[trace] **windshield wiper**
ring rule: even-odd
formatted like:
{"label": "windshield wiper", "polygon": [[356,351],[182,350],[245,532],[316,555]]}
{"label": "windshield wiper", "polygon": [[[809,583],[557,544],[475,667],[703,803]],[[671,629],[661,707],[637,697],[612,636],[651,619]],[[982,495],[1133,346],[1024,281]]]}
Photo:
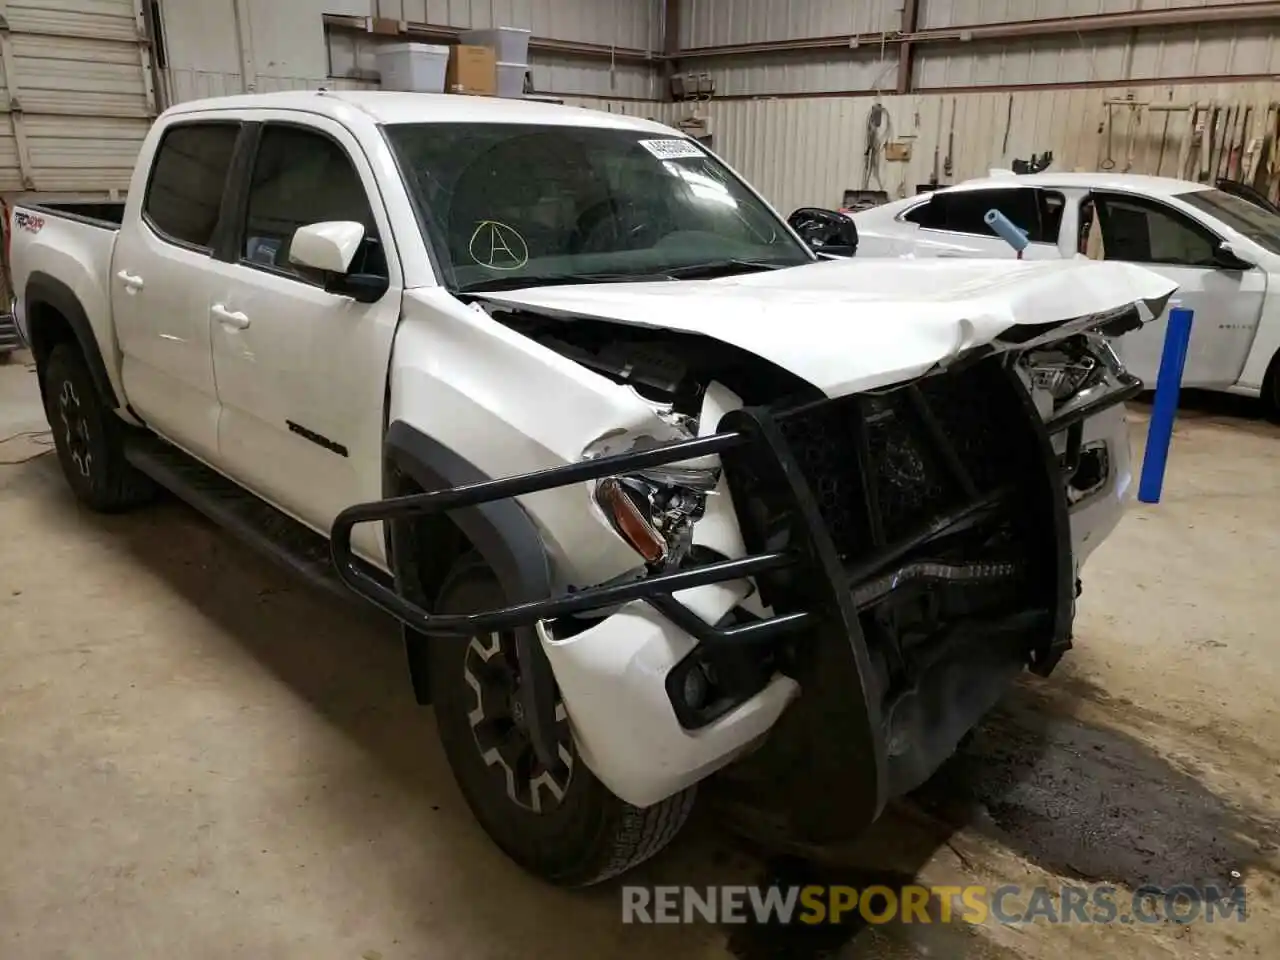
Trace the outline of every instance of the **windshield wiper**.
{"label": "windshield wiper", "polygon": [[773,261],[738,258],[729,258],[703,263],[669,268],[664,272],[675,279],[705,279],[738,274],[776,270],[798,265]]}
{"label": "windshield wiper", "polygon": [[543,286],[600,283],[641,282],[656,280],[675,280],[674,271],[637,274],[595,273],[540,275],[531,277],[517,276],[484,279],[459,287],[457,293],[474,293],[531,288]]}

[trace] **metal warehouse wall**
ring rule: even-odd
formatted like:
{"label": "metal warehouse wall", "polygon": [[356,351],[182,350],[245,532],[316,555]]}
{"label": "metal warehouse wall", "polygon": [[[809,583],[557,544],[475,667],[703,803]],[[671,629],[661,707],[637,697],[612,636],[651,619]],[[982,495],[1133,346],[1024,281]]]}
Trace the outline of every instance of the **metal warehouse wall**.
{"label": "metal warehouse wall", "polygon": [[0,105],[0,192],[73,193],[92,197],[128,188],[136,153],[158,108],[142,10],[131,0],[11,0],[0,5],[5,28],[0,33]]}
{"label": "metal warehouse wall", "polygon": [[[913,149],[910,162],[879,161],[868,186],[896,197],[912,193],[929,179],[934,167],[935,145],[939,146],[939,166],[946,155],[954,108],[953,174],[944,183],[986,175],[991,168],[1008,168],[1013,160],[1052,150],[1055,170],[1097,170],[1108,155],[1107,138],[1101,129],[1106,116],[1105,100],[1132,96],[1139,101],[1184,103],[1216,101],[1220,104],[1253,108],[1252,123],[1260,127],[1270,102],[1280,99],[1280,83],[1260,82],[1142,87],[1129,87],[928,95],[886,96],[881,101],[890,113],[892,138],[908,139]],[[784,214],[801,205],[838,206],[846,189],[863,189],[863,160],[868,112],[874,101],[866,96],[769,100],[733,100],[696,104],[697,112],[707,119],[715,150],[764,194]],[[1154,173],[1172,175],[1189,118],[1187,113],[1170,113],[1166,135],[1164,113],[1144,111],[1134,129],[1132,161],[1128,157],[1128,107],[1117,108],[1109,155],[1117,172]],[[694,112],[695,104],[660,104],[658,118],[672,125]],[[1168,144],[1161,158],[1161,138]]]}
{"label": "metal warehouse wall", "polygon": [[572,56],[537,50],[530,58],[536,89],[568,96],[649,99],[658,97],[658,76],[634,54],[655,49],[661,42],[662,0],[160,0],[164,34],[168,102],[252,90],[376,87],[375,45],[379,38],[349,29],[326,28],[325,19],[378,17],[408,25],[460,28],[506,25],[530,29],[535,37],[615,48],[632,53],[632,57]]}
{"label": "metal warehouse wall", "polygon": [[747,57],[689,59],[682,68],[712,75],[718,96],[796,95],[898,89],[898,49],[890,34],[902,28],[904,7],[917,6],[917,30],[956,30],[955,42],[918,44],[911,79],[912,89],[1137,81],[1162,78],[1192,81],[1199,77],[1259,77],[1280,72],[1280,24],[1209,24],[1068,34],[1005,41],[961,39],[964,28],[991,24],[1181,8],[1242,6],[1239,0],[680,0],[680,33],[682,49],[824,37],[850,42],[823,49],[757,53]]}

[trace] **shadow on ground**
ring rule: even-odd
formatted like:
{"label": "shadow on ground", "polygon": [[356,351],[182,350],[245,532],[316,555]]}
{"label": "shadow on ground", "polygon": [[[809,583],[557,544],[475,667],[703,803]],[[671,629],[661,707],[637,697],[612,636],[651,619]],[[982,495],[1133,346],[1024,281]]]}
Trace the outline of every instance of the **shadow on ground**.
{"label": "shadow on ground", "polygon": [[[715,811],[704,807],[683,837],[635,882],[663,873],[663,882],[888,885],[909,884],[926,862],[961,829],[984,835],[1038,866],[1065,877],[1122,884],[1227,883],[1233,871],[1243,871],[1277,837],[1274,822],[1237,808],[1122,732],[1082,724],[1062,703],[1098,692],[1065,679],[1052,705],[1043,694],[1059,680],[1020,682],[958,755],[915,795],[892,806],[863,840],[833,861],[776,856],[727,836]],[[80,517],[119,538],[136,559],[232,636],[239,645],[431,806],[438,800],[440,785],[423,778],[424,755],[436,753],[429,711],[413,706],[397,632],[378,614],[358,614],[289,580],[180,505],[168,503],[129,517]],[[726,929],[729,950],[739,958],[896,957],[930,956],[1000,958],[1015,956],[962,924],[870,927],[857,919],[842,927],[738,927]],[[672,870],[683,870],[690,850],[701,859],[693,880],[670,879]],[[27,467],[60,484],[53,457]],[[616,887],[580,893],[586,898],[617,897]],[[299,627],[321,620],[331,626],[318,634]],[[297,617],[293,629],[280,629],[282,618]],[[284,608],[268,618],[262,611],[282,603]],[[459,864],[459,881],[465,884],[466,864]]]}

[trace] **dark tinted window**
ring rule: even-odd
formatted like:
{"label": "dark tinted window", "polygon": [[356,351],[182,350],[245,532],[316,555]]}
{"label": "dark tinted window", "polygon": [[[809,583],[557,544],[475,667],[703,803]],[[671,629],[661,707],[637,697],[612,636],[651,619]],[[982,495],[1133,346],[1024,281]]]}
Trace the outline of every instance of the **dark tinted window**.
{"label": "dark tinted window", "polygon": [[153,227],[169,238],[200,247],[209,247],[217,224],[226,179],[239,131],[238,125],[222,123],[192,123],[172,127],[165,134],[158,149],[144,203],[144,214]]}
{"label": "dark tinted window", "polygon": [[1135,197],[1095,194],[1093,198],[1101,230],[1104,259],[1131,262],[1212,267],[1214,263],[1216,237],[1180,213],[1160,203]]}
{"label": "dark tinted window", "polygon": [[335,141],[317,132],[290,126],[268,126],[263,132],[252,175],[241,255],[244,260],[305,276],[307,271],[290,263],[289,250],[294,232],[301,226],[328,221],[354,221],[364,225],[367,239],[351,264],[351,272],[387,275],[387,268],[368,197],[360,177],[343,149]]}
{"label": "dark tinted window", "polygon": [[1061,194],[1030,188],[1011,188],[987,190],[963,190],[935,194],[929,202],[910,211],[903,219],[925,228],[943,230],[979,236],[998,236],[983,220],[990,209],[999,210],[1015,225],[1027,232],[1032,242],[1057,243],[1065,202]]}
{"label": "dark tinted window", "polygon": [[1224,222],[1229,226],[1273,253],[1280,253],[1280,215],[1242,197],[1228,194],[1216,189],[1178,194],[1177,198]]}
{"label": "dark tinted window", "polygon": [[1045,190],[1037,190],[1040,213],[1040,230],[1041,242],[1052,243],[1057,243],[1060,235],[1063,216],[1066,204],[1065,198],[1062,194]]}

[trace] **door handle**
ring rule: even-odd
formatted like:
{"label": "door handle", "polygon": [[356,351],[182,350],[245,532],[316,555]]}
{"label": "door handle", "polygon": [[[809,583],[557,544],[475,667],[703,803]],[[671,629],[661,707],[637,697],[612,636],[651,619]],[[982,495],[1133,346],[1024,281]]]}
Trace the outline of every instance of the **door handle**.
{"label": "door handle", "polygon": [[244,313],[231,311],[221,304],[214,304],[211,309],[211,314],[225,326],[240,330],[247,328],[250,324],[250,320]]}
{"label": "door handle", "polygon": [[131,274],[125,269],[121,269],[117,274],[118,279],[131,291],[141,290],[144,286],[144,280],[139,276]]}

